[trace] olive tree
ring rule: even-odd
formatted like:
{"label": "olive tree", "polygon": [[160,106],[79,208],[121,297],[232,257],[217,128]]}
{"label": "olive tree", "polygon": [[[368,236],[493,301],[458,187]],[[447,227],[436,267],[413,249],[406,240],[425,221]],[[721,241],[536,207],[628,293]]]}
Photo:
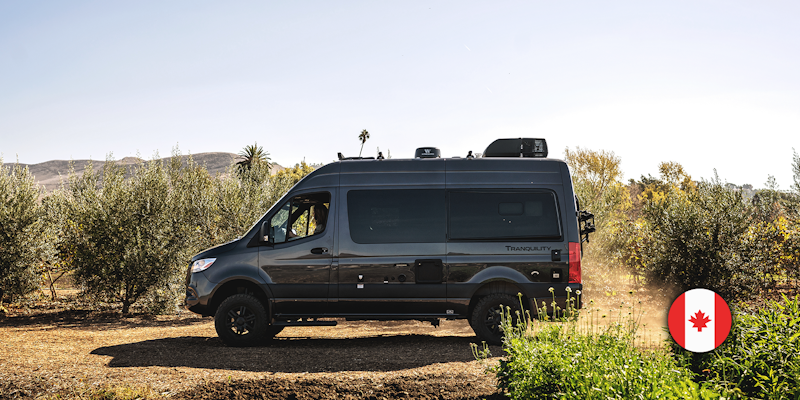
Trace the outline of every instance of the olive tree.
{"label": "olive tree", "polygon": [[252,163],[251,169],[243,170],[233,167],[225,177],[221,177],[215,181],[210,219],[207,223],[209,227],[209,234],[217,243],[233,239],[243,234],[271,207],[293,186],[314,169],[303,162],[291,168],[285,168],[274,175],[270,174],[269,163]]}
{"label": "olive tree", "polygon": [[4,166],[0,158],[0,291],[12,295],[24,295],[36,289],[40,279],[38,268],[47,249],[48,243],[42,236],[45,227],[41,219],[42,210],[38,200],[41,190],[27,168],[18,165]]}
{"label": "olive tree", "polygon": [[90,164],[81,177],[71,173],[69,188],[54,197],[52,209],[63,208],[62,234],[56,241],[60,260],[74,271],[74,279],[95,299],[121,303],[123,313],[128,313],[134,303],[152,312],[167,311],[180,301],[184,280],[190,257],[204,248],[234,239],[244,233],[295,183],[313,169],[303,164],[271,177],[267,162],[255,162],[247,170],[232,164],[227,174],[211,177],[206,169],[175,150],[172,158],[165,162],[155,159],[137,164],[129,170],[109,159],[98,172]]}
{"label": "olive tree", "polygon": [[647,277],[651,283],[668,284],[681,291],[697,287],[709,288],[718,292],[728,299],[744,298],[755,290],[756,274],[748,268],[750,255],[741,245],[749,226],[748,209],[741,193],[725,187],[718,179],[699,183],[695,189],[687,191],[675,190],[666,191],[662,198],[648,203],[644,209],[644,215],[649,231],[650,239],[644,251],[646,260],[644,266]]}
{"label": "olive tree", "polygon": [[71,176],[69,214],[66,222],[64,242],[60,248],[62,259],[70,260],[75,272],[75,279],[82,284],[86,292],[94,297],[122,304],[122,313],[128,313],[131,306],[146,295],[160,289],[170,292],[169,283],[175,280],[177,272],[186,266],[191,228],[181,207],[187,204],[175,198],[185,195],[180,191],[173,190],[170,173],[161,160],[154,160],[134,166],[130,179],[125,179],[125,168],[110,160],[103,165],[102,171],[96,172],[90,164],[81,177]]}

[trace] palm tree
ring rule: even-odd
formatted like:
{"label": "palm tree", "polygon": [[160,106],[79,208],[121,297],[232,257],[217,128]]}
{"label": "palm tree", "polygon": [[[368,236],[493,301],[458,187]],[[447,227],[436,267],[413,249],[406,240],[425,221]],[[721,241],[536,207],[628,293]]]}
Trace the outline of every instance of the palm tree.
{"label": "palm tree", "polygon": [[369,139],[370,136],[367,130],[365,128],[358,137],[362,144],[361,149],[359,153],[359,157],[361,157],[361,153],[363,150],[363,146],[367,139]]}
{"label": "palm tree", "polygon": [[266,162],[268,167],[271,167],[269,153],[264,151],[262,147],[257,145],[257,142],[254,142],[254,145],[245,146],[239,154],[244,159],[236,163],[240,171],[249,170],[254,163]]}

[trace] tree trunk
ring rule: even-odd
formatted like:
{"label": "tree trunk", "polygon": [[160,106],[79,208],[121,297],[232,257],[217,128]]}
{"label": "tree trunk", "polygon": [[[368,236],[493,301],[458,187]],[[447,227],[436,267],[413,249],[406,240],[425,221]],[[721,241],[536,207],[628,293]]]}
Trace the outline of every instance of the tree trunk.
{"label": "tree trunk", "polygon": [[54,302],[57,298],[57,294],[55,288],[55,284],[60,278],[66,274],[66,271],[61,272],[55,279],[52,278],[50,270],[46,270],[49,283],[49,288],[51,293],[51,297]]}

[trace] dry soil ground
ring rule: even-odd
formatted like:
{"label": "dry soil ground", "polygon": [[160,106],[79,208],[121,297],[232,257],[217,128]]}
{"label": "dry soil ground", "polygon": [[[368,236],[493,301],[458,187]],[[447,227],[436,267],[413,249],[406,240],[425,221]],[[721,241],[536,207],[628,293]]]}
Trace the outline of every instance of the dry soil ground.
{"label": "dry soil ground", "polygon": [[[254,348],[228,348],[217,338],[212,319],[186,312],[179,315],[121,317],[117,312],[85,311],[91,307],[81,303],[73,291],[57,303],[38,302],[0,316],[0,399],[55,398],[110,399],[104,392],[115,392],[130,400],[141,394],[148,398],[191,399],[293,399],[360,398],[499,399],[504,397],[496,391],[494,377],[485,373],[485,366],[475,360],[470,345],[477,340],[466,321],[445,321],[437,328],[422,322],[340,322],[336,327],[298,327],[285,329],[276,339]],[[599,327],[623,318],[632,311],[645,326],[640,330],[642,347],[657,346],[665,336],[663,329],[669,304],[657,296],[612,292],[598,292],[593,301],[586,301],[580,324]],[[494,356],[502,355],[501,347],[491,347]]]}
{"label": "dry soil ground", "polygon": [[[470,345],[476,338],[465,321],[445,321],[437,328],[422,322],[341,322],[335,327],[298,327],[285,329],[275,340],[256,348],[228,348],[217,338],[211,319],[188,314],[172,316],[122,318],[118,314],[82,311],[35,312],[0,319],[0,399],[64,397],[70,398],[98,398],[99,391],[123,388],[135,390],[153,397],[184,399],[250,398],[285,399],[352,398],[414,398],[459,399],[501,398],[494,386],[495,381],[473,357]],[[497,356],[502,351],[499,347],[491,349]]]}

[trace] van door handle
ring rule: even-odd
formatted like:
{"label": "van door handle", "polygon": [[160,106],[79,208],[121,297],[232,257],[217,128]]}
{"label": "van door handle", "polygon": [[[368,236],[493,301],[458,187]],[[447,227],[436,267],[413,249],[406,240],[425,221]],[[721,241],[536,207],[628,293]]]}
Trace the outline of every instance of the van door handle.
{"label": "van door handle", "polygon": [[328,248],[321,247],[319,248],[315,248],[311,249],[311,253],[314,254],[327,254],[328,252]]}

